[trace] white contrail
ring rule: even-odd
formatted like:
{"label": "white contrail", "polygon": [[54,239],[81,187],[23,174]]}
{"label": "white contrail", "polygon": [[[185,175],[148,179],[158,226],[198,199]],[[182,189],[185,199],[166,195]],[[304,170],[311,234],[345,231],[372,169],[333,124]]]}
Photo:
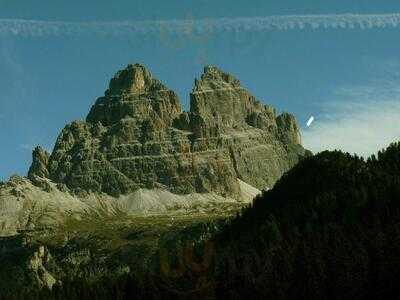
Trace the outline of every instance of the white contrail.
{"label": "white contrail", "polygon": [[400,13],[394,13],[390,14],[339,14],[317,15],[296,15],[243,18],[230,18],[186,20],[140,21],[112,22],[62,22],[42,21],[11,19],[0,19],[0,36],[20,36],[25,37],[58,36],[96,35],[111,36],[121,36],[156,33],[157,34],[199,34],[224,32],[275,31],[302,30],[309,29],[313,30],[324,29],[349,29],[358,28],[362,29],[379,28],[394,28],[400,25]]}

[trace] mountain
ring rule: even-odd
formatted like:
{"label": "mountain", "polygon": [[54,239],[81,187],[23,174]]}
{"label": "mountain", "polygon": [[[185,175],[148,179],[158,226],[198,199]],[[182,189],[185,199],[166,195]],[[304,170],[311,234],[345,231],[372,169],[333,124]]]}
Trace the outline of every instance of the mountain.
{"label": "mountain", "polygon": [[141,188],[162,188],[176,194],[205,193],[214,192],[225,197],[240,198],[240,187],[237,178],[259,189],[271,187],[280,176],[297,162],[306,152],[301,145],[299,129],[294,117],[286,112],[278,116],[272,107],[261,104],[231,75],[211,66],[206,67],[200,79],[196,81],[190,97],[190,112],[183,112],[177,95],[158,80],[142,65],[136,64],[119,71],[111,81],[105,95],[96,100],[85,121],[75,121],[65,127],[57,139],[53,152],[49,155],[39,148],[33,152],[33,162],[28,175],[34,182],[36,177],[46,177],[75,191],[101,192],[114,196],[131,193]]}
{"label": "mountain", "polygon": [[[183,111],[177,95],[158,80],[141,64],[129,65],[114,76],[103,96],[97,99],[84,121],[75,121],[65,126],[59,135],[52,153],[48,153],[39,146],[33,150],[33,160],[26,177],[12,176],[8,182],[0,184],[0,299],[50,299],[55,295],[56,299],[82,299],[86,296],[97,299],[116,298],[114,286],[123,284],[140,293],[143,286],[164,282],[167,286],[176,274],[169,266],[181,258],[182,245],[196,245],[207,239],[263,189],[271,188],[279,178],[299,161],[311,154],[301,146],[299,128],[294,117],[287,113],[278,114],[273,108],[258,101],[231,75],[211,66],[205,67],[204,72],[195,82],[190,97],[190,111]],[[190,286],[196,282],[188,278],[184,284]],[[194,253],[189,255],[195,265]]]}
{"label": "mountain", "polygon": [[301,146],[300,134],[294,117],[286,113],[277,115],[274,109],[259,102],[246,91],[234,77],[214,67],[206,67],[200,79],[196,80],[191,95],[190,111],[182,112],[177,95],[159,82],[142,65],[129,65],[112,79],[105,95],[97,100],[84,121],[73,122],[63,129],[51,154],[38,147],[33,152],[33,162],[26,178],[15,176],[0,185],[0,299],[347,299],[398,299],[400,280],[400,143],[395,143],[367,159],[337,151],[326,151],[312,155]]}
{"label": "mountain", "polygon": [[[190,97],[190,112],[182,111],[178,96],[152,75],[142,64],[127,65],[112,78],[104,95],[97,99],[84,121],[75,121],[65,126],[59,135],[52,153],[48,153],[39,146],[34,149],[32,163],[29,169],[27,178],[15,178],[0,188],[0,203],[2,210],[0,217],[0,235],[11,235],[34,225],[47,226],[62,222],[66,213],[70,213],[73,202],[73,212],[107,206],[110,210],[117,208],[129,213],[159,213],[172,210],[184,212],[217,206],[223,203],[248,202],[262,190],[271,187],[281,175],[295,165],[299,159],[310,154],[301,145],[299,128],[294,117],[287,113],[277,114],[273,108],[259,102],[231,75],[211,66],[205,67],[200,79],[196,79]],[[53,218],[37,218],[44,212]]]}

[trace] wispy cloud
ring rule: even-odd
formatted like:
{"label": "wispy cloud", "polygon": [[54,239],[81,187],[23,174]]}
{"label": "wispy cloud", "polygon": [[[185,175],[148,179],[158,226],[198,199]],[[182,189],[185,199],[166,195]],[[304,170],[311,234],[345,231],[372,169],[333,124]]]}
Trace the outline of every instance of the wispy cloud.
{"label": "wispy cloud", "polygon": [[368,156],[387,146],[392,142],[400,140],[400,82],[389,81],[376,83],[366,86],[340,88],[335,95],[335,99],[344,99],[341,101],[336,101],[328,102],[323,108],[325,113],[315,117],[315,121],[311,127],[304,130],[303,135],[303,140],[305,147],[315,152],[317,152],[328,149],[330,150],[339,149],[347,152],[354,153],[364,156]]}
{"label": "wispy cloud", "polygon": [[271,31],[275,30],[284,31],[296,29],[299,30],[311,29],[315,30],[319,29],[340,28],[344,29],[355,28],[365,29],[374,28],[398,27],[400,23],[400,13],[395,13],[391,14],[338,14],[316,15],[295,15],[242,18],[194,19],[182,20],[140,21],[112,22],[57,22],[13,19],[0,19],[0,35],[29,37],[52,36],[74,36],[81,35],[122,36],[140,34],[162,33],[163,34],[184,34],[188,35],[208,33],[227,32],[260,31]]}

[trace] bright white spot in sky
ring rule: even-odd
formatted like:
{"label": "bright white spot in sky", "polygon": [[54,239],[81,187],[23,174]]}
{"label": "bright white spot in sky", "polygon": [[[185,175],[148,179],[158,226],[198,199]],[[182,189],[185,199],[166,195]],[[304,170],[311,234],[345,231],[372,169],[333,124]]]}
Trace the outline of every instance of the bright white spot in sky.
{"label": "bright white spot in sky", "polygon": [[314,120],[314,118],[312,115],[307,122],[306,126],[307,124],[307,128],[308,127],[311,125]]}

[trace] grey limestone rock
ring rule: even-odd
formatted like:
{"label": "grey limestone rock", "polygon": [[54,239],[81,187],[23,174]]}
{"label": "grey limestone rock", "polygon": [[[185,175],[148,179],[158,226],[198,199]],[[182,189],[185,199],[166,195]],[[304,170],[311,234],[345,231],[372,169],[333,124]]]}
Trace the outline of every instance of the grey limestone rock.
{"label": "grey limestone rock", "polygon": [[48,163],[50,155],[47,151],[44,150],[39,146],[33,150],[32,157],[32,163],[28,172],[28,178],[32,179],[36,176],[43,178],[45,178],[49,177],[48,167]]}
{"label": "grey limestone rock", "polygon": [[294,117],[286,112],[278,116],[274,108],[260,102],[245,89],[236,78],[212,66],[205,67],[203,75],[195,82],[190,98],[190,112],[183,112],[177,95],[158,80],[142,65],[136,63],[117,73],[110,83],[105,95],[97,100],[91,109],[85,121],[75,121],[65,127],[60,134],[50,157],[38,147],[34,152],[32,165],[29,174],[48,178],[57,183],[63,184],[73,191],[83,190],[107,193],[114,196],[129,193],[141,188],[163,187],[174,193],[181,194],[214,192],[223,196],[236,197],[240,192],[238,178],[260,189],[272,186],[279,177],[307,153],[301,145],[299,128]]}

